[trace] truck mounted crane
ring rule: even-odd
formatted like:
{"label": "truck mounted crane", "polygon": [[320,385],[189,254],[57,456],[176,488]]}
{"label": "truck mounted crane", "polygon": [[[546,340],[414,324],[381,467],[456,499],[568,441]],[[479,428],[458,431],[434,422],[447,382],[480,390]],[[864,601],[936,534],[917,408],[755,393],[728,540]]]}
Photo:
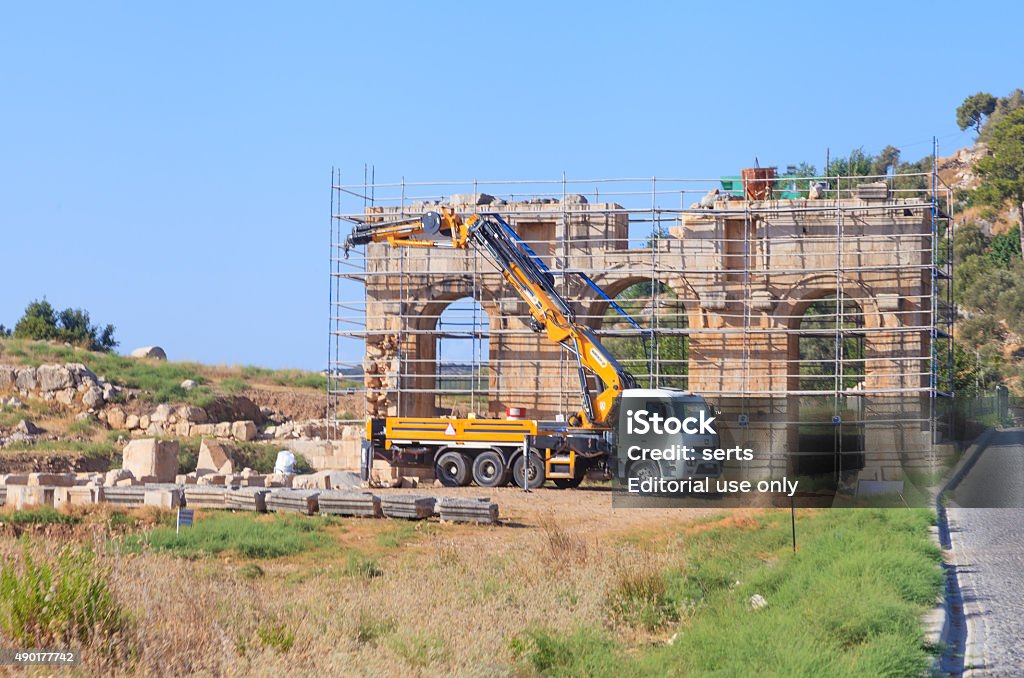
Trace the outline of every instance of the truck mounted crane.
{"label": "truck mounted crane", "polygon": [[[670,403],[669,409],[678,412],[712,411],[702,396],[673,389],[639,389],[633,376],[609,353],[590,328],[578,321],[571,303],[558,292],[553,273],[498,213],[474,214],[464,219],[454,211],[444,207],[416,218],[356,225],[344,247],[383,242],[392,247],[432,247],[473,248],[482,253],[526,303],[529,312],[528,325],[536,332],[541,332],[575,357],[579,381],[581,408],[567,422],[442,418],[389,417],[368,419],[363,449],[363,468],[367,474],[374,458],[405,466],[433,466],[437,478],[446,486],[465,485],[472,481],[489,488],[506,484],[511,474],[517,486],[538,487],[550,478],[558,488],[576,487],[590,468],[603,467],[622,476],[631,469],[609,468],[616,449],[618,406],[623,396],[633,396]],[[720,465],[680,463],[641,471],[647,475],[709,477],[720,474]],[[585,274],[577,274],[638,329],[638,325]],[[687,441],[694,445],[718,446],[717,434]],[[587,374],[595,376],[601,389],[592,396]]]}

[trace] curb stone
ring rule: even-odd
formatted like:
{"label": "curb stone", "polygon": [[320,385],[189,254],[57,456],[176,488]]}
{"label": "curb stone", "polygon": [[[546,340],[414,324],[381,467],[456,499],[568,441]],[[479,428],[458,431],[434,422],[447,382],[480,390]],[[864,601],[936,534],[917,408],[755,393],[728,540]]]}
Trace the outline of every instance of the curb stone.
{"label": "curb stone", "polygon": [[982,675],[972,667],[986,667],[982,638],[977,623],[980,618],[975,602],[965,602],[962,587],[965,582],[969,591],[977,592],[969,573],[959,571],[963,553],[957,551],[953,543],[950,522],[944,503],[945,495],[955,489],[973,466],[982,451],[987,447],[995,429],[989,428],[978,436],[951,471],[941,489],[934,495],[934,505],[937,516],[937,525],[931,534],[943,552],[943,567],[946,577],[946,586],[941,604],[924,616],[926,642],[943,648],[942,654],[936,659],[933,668],[938,674],[973,677]]}

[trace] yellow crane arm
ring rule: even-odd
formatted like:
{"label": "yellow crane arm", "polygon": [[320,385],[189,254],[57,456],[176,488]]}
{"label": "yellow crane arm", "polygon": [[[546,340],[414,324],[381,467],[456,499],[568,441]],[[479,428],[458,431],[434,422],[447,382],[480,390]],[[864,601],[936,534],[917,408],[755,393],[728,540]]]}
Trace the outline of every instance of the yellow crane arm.
{"label": "yellow crane arm", "polygon": [[[480,249],[526,303],[532,319],[531,326],[535,331],[544,331],[550,340],[565,347],[576,356],[583,406],[573,424],[584,427],[606,426],[613,413],[615,402],[624,389],[635,387],[635,380],[614,358],[600,342],[589,327],[577,322],[571,305],[556,289],[552,275],[543,263],[500,216],[494,214],[469,216],[464,220],[452,210],[442,207],[440,212],[427,212],[421,217],[390,222],[361,224],[355,228],[346,242],[346,247],[373,242],[385,242],[392,246],[415,246],[424,247],[447,246],[465,250],[471,243]],[[592,399],[587,382],[586,372],[594,374],[601,382],[602,390]]]}

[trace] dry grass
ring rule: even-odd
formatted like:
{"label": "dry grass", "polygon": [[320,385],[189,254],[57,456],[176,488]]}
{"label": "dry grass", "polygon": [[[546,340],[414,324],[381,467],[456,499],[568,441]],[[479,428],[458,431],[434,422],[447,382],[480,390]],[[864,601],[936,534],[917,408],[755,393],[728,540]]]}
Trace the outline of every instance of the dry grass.
{"label": "dry grass", "polygon": [[[133,662],[116,664],[85,647],[84,671],[160,675],[314,674],[329,666],[344,666],[348,675],[510,675],[522,668],[512,654],[508,640],[532,626],[573,628],[581,623],[642,636],[659,631],[656,624],[633,624],[632,603],[647,605],[648,584],[630,584],[631,567],[662,565],[663,559],[611,540],[586,539],[550,521],[538,529],[488,528],[375,521],[333,521],[323,528],[334,542],[334,550],[260,561],[258,568],[233,552],[191,560],[145,549],[139,554],[121,545],[124,531],[147,530],[166,521],[164,515],[149,510],[127,513],[102,508],[75,509],[79,523],[57,535],[38,532],[32,549],[42,557],[54,559],[60,543],[71,541],[90,544],[109,573],[109,587],[132,621]],[[14,539],[0,539],[0,555],[9,559],[19,548]],[[610,604],[609,590],[621,593],[615,604]]]}

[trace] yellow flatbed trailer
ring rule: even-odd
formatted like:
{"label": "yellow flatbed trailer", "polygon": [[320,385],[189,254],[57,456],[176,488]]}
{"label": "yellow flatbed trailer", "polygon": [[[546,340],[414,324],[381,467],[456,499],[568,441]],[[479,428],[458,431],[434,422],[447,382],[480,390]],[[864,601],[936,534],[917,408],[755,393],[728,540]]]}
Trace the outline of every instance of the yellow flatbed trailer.
{"label": "yellow flatbed trailer", "polygon": [[[524,453],[529,461],[526,465],[527,485],[535,488],[550,478],[559,487],[573,487],[579,484],[593,457],[604,457],[604,448],[599,453],[594,442],[604,437],[602,432],[591,429],[574,429],[561,422],[544,422],[528,419],[517,420],[509,419],[388,417],[368,419],[366,434],[368,464],[374,459],[383,459],[394,465],[432,467],[436,476],[443,484],[451,486],[467,485],[471,480],[483,487],[497,487],[514,479],[517,486],[523,484]],[[563,444],[566,437],[587,442],[578,452]]]}

